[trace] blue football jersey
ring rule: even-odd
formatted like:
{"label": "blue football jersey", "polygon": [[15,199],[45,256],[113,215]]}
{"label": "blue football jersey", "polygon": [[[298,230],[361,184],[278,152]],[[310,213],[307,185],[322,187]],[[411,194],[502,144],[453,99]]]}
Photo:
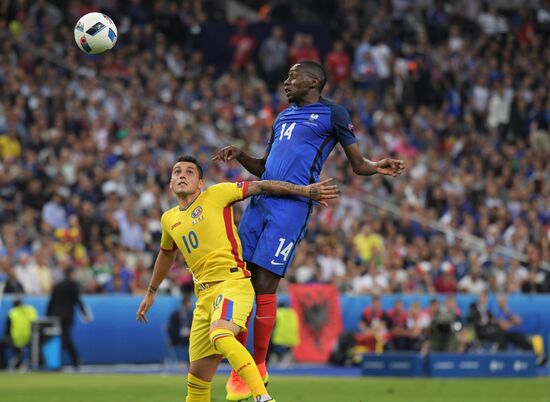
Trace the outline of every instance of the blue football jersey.
{"label": "blue football jersey", "polygon": [[304,185],[319,181],[319,175],[326,159],[338,142],[344,147],[356,142],[350,116],[345,108],[321,97],[317,103],[299,107],[293,104],[279,114],[272,127],[272,135],[267,148],[268,154],[264,172],[261,178],[265,180],[279,180]]}

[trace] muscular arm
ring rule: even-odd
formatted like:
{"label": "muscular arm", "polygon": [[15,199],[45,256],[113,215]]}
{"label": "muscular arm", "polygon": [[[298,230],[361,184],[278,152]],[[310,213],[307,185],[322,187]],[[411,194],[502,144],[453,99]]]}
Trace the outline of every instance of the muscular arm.
{"label": "muscular arm", "polygon": [[174,251],[167,251],[161,249],[158,254],[155,263],[153,272],[149,286],[148,292],[154,293],[158,288],[167,275],[174,261],[176,254]]}
{"label": "muscular arm", "polygon": [[394,177],[400,174],[404,168],[404,162],[401,160],[385,158],[377,162],[371,161],[362,156],[356,143],[352,143],[344,148],[346,155],[352,166],[354,173],[365,176],[369,176],[377,173]]}
{"label": "muscular arm", "polygon": [[320,202],[324,206],[329,205],[323,200],[337,198],[339,191],[337,186],[328,184],[332,179],[328,179],[321,182],[311,184],[306,186],[293,184],[293,183],[278,181],[256,181],[248,182],[247,193],[246,191],[245,197],[263,194],[282,196],[294,195],[307,197]]}
{"label": "muscular arm", "polygon": [[377,173],[377,168],[376,162],[371,161],[363,157],[361,153],[357,144],[354,143],[349,145],[344,148],[345,153],[351,165],[354,172],[359,175],[365,176],[369,176]]}
{"label": "muscular arm", "polygon": [[241,151],[239,156],[235,159],[248,171],[252,174],[260,178],[265,170],[265,165],[267,157],[266,153],[263,158],[254,158],[243,151]]}
{"label": "muscular arm", "polygon": [[148,321],[146,314],[153,304],[156,292],[161,283],[167,275],[171,266],[174,261],[175,255],[175,251],[166,251],[161,249],[158,254],[154,266],[153,274],[147,291],[144,297],[138,308],[136,320],[138,321],[147,323]]}
{"label": "muscular arm", "polygon": [[227,162],[235,159],[248,171],[257,177],[261,177],[265,170],[265,166],[268,155],[268,150],[262,158],[255,158],[251,156],[239,148],[233,145],[230,145],[220,150],[213,156],[212,160],[217,161],[223,162]]}
{"label": "muscular arm", "polygon": [[[271,195],[282,196],[291,195],[304,196],[308,197],[309,193],[307,187],[287,182],[267,180],[255,181],[248,182],[248,185],[246,197],[257,195]],[[319,189],[311,189],[315,191]]]}

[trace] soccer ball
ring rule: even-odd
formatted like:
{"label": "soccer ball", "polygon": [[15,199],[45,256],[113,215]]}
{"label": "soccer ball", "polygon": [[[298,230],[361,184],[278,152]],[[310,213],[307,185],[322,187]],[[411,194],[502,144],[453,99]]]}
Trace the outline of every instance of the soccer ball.
{"label": "soccer ball", "polygon": [[104,14],[97,12],[91,12],[80,18],[75,27],[74,32],[74,37],[77,45],[84,53],[97,55],[106,52],[113,48],[117,40],[117,28],[111,18]]}

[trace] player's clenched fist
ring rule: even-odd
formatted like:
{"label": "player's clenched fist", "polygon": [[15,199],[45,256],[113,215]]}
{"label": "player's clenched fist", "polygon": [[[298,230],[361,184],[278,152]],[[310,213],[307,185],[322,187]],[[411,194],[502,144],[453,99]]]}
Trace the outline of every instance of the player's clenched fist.
{"label": "player's clenched fist", "polygon": [[230,145],[217,152],[212,159],[212,160],[226,162],[231,160],[236,159],[241,155],[241,150],[237,147]]}

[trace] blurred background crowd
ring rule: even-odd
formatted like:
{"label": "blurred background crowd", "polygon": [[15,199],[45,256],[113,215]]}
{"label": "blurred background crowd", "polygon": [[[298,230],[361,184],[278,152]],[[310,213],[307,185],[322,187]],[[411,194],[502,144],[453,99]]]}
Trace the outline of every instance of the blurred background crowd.
{"label": "blurred background crowd", "polygon": [[[6,293],[48,294],[67,268],[74,268],[83,293],[141,293],[146,289],[160,240],[160,214],[176,202],[167,186],[172,164],[180,154],[194,154],[204,166],[208,184],[253,178],[236,163],[224,165],[211,162],[214,151],[233,143],[256,156],[263,156],[275,116],[288,105],[281,86],[290,65],[305,58],[323,63],[330,77],[323,95],[345,106],[351,114],[360,147],[365,156],[375,160],[390,156],[406,160],[406,173],[396,178],[354,176],[341,148],[331,154],[323,173],[341,185],[342,196],[328,208],[316,210],[285,283],[327,282],[350,294],[418,293],[550,292],[550,274],[544,269],[550,262],[550,1],[459,1],[428,0],[258,1],[222,2],[203,0],[57,1],[3,0],[0,5],[0,271],[7,275]],[[79,52],[73,40],[73,26],[82,14],[101,10],[113,18],[120,34],[115,50],[96,58]],[[192,287],[192,279],[180,257],[161,290],[175,295]],[[237,219],[245,205],[235,205]]]}

